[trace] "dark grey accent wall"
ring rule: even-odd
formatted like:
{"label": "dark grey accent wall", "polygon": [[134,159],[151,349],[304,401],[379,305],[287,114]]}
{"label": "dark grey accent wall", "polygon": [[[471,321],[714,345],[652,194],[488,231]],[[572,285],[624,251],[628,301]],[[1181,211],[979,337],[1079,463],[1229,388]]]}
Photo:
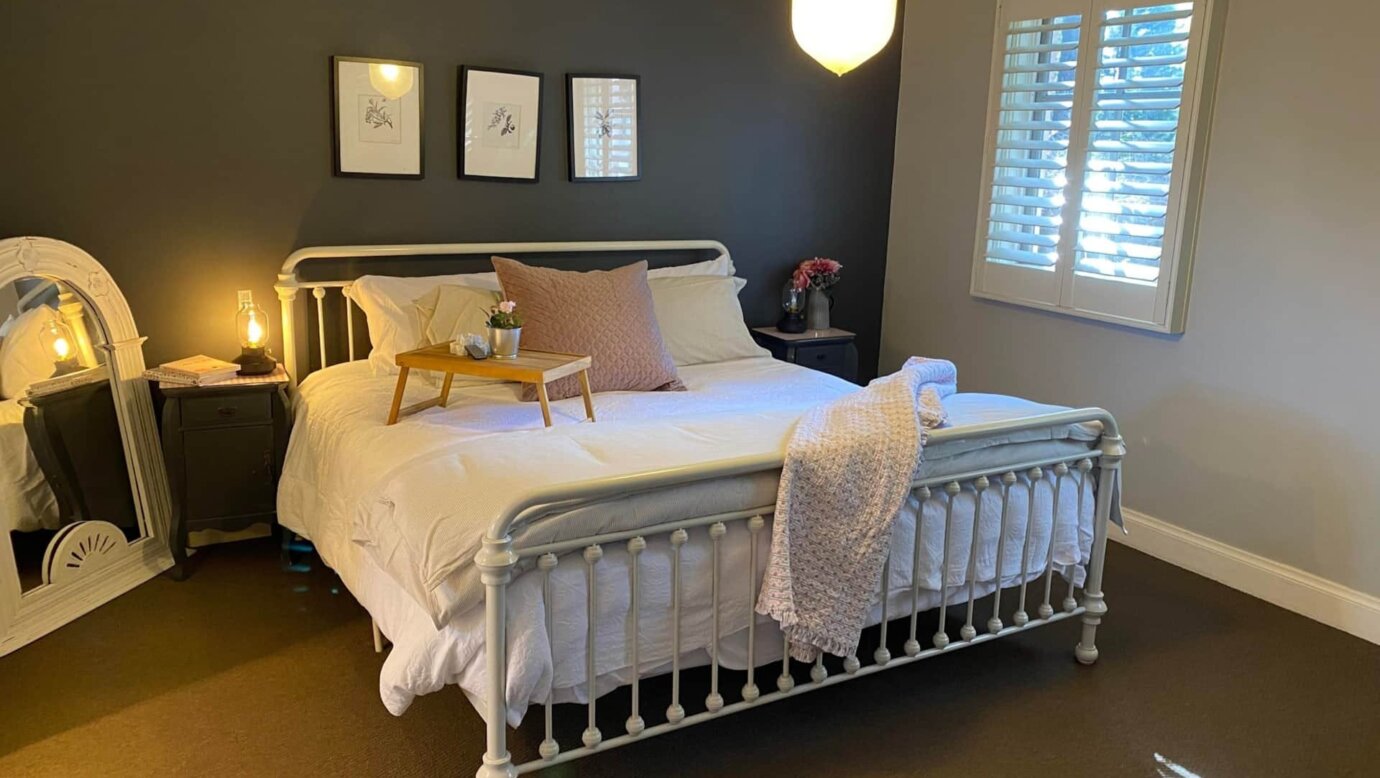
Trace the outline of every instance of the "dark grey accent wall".
{"label": "dark grey accent wall", "polygon": [[[864,366],[876,365],[886,248],[901,36],[876,58],[842,79],[831,75],[798,49],[791,35],[788,0],[705,0],[673,3],[630,0],[461,1],[457,0],[239,0],[235,2],[10,0],[0,7],[0,69],[9,87],[0,132],[0,236],[35,234],[65,239],[87,249],[110,269],[129,299],[155,362],[194,352],[233,355],[234,290],[248,287],[269,310],[277,305],[271,287],[278,265],[293,248],[316,244],[515,240],[714,238],[726,242],[750,285],[742,297],[750,324],[773,323],[781,284],[794,261],[816,254],[835,257],[846,265],[846,279],[837,290],[836,322],[859,332]],[[328,56],[333,54],[403,58],[425,64],[425,180],[376,181],[332,177]],[[454,117],[457,64],[523,68],[546,74],[540,182],[534,186],[457,180]],[[566,181],[564,74],[569,71],[630,72],[642,75],[642,181],[633,183],[573,184]]]}

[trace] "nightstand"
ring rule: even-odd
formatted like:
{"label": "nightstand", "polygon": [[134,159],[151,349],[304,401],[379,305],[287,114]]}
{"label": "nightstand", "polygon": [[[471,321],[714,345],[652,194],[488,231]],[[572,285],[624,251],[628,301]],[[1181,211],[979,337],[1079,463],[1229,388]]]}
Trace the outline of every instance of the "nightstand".
{"label": "nightstand", "polygon": [[281,367],[268,376],[235,378],[228,382],[200,387],[161,383],[157,386],[162,398],[162,441],[173,501],[172,550],[176,565],[170,573],[177,580],[185,579],[188,533],[208,529],[232,532],[275,520],[277,481],[285,456],[290,426],[287,396],[288,377]]}
{"label": "nightstand", "polygon": [[763,347],[769,349],[775,358],[815,369],[856,383],[858,374],[858,353],[854,343],[855,333],[835,328],[824,330],[808,330],[803,333],[784,333],[772,326],[752,329],[754,339]]}

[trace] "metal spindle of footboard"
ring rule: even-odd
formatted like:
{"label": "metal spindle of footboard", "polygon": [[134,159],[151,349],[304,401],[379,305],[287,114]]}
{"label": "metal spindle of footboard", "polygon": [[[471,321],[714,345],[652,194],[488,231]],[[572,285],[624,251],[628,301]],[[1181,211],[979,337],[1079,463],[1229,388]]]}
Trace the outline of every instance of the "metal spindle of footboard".
{"label": "metal spindle of footboard", "polygon": [[586,548],[584,555],[587,571],[587,663],[586,672],[588,703],[588,726],[581,738],[586,747],[594,749],[602,740],[602,735],[596,724],[597,675],[596,658],[597,614],[597,582],[596,565],[602,557],[602,548],[596,544]]}
{"label": "metal spindle of footboard", "polygon": [[[1053,613],[1053,609],[1050,603],[1052,588],[1052,579],[1054,567],[1055,546],[1058,530],[1058,521],[1061,489],[1064,477],[1068,472],[1067,464],[1060,462],[1053,467],[1054,478],[1053,507],[1051,517],[1049,545],[1044,575],[1044,586],[1043,599],[1038,609],[1038,613],[1042,619],[1048,619]],[[1079,517],[1075,516],[1073,520],[1076,528]]]}
{"label": "metal spindle of footboard", "polygon": [[627,545],[630,561],[630,638],[630,663],[633,670],[633,677],[631,693],[631,712],[625,726],[629,735],[636,736],[645,729],[645,723],[640,714],[640,704],[639,617],[640,601],[639,556],[646,547],[645,537],[638,536],[629,540]]}
{"label": "metal spindle of footboard", "polygon": [[681,603],[681,548],[688,539],[688,535],[684,529],[677,529],[671,535],[671,543],[673,548],[672,597],[673,640],[672,645],[672,699],[666,715],[670,723],[677,724],[685,718],[684,708],[680,703]]}
{"label": "metal spindle of footboard", "polygon": [[970,551],[966,574],[968,586],[968,597],[965,623],[959,632],[964,641],[971,641],[976,635],[974,624],[974,606],[977,580],[976,569],[980,535],[980,523],[982,512],[983,496],[990,483],[985,475],[974,480],[975,492],[975,504],[970,541]]}
{"label": "metal spindle of footboard", "polygon": [[950,481],[944,488],[947,498],[945,509],[946,514],[939,579],[940,604],[938,614],[938,628],[932,639],[935,648],[944,649],[950,642],[946,630],[946,620],[948,601],[948,585],[947,581],[950,561],[950,544],[953,520],[953,510],[956,498],[962,489],[958,481]]}
{"label": "metal spindle of footboard", "polygon": [[761,692],[755,682],[755,669],[756,615],[755,610],[758,593],[758,583],[757,562],[760,530],[766,525],[762,516],[753,516],[748,521],[748,530],[750,534],[750,542],[749,561],[747,574],[749,595],[748,604],[747,676],[747,680],[741,692],[745,701],[752,702],[759,698]]}
{"label": "metal spindle of footboard", "polygon": [[912,581],[910,602],[911,610],[908,639],[905,644],[905,653],[911,657],[918,655],[921,649],[917,639],[919,590],[921,582],[920,577],[920,570],[925,507],[932,494],[930,486],[922,486],[914,491],[919,500],[919,506],[917,510],[912,565]]}
{"label": "metal spindle of footboard", "polygon": [[710,527],[709,533],[712,544],[711,598],[712,602],[712,626],[710,654],[711,658],[711,690],[706,700],[706,706],[709,711],[716,712],[723,707],[724,702],[719,690],[719,653],[720,631],[720,574],[721,540],[727,530],[724,522],[717,522]]}
{"label": "metal spindle of footboard", "polygon": [[882,567],[880,590],[881,604],[880,643],[874,654],[874,661],[880,665],[885,665],[890,661],[891,655],[887,646],[890,567],[890,556],[888,555]]}
{"label": "metal spindle of footboard", "polygon": [[1003,584],[1007,521],[1011,486],[1018,480],[1014,472],[1008,471],[1001,476],[1002,490],[1001,512],[997,542],[997,551],[992,613],[987,625],[989,633],[994,635],[1001,632],[1003,625],[1000,615],[1000,606]]}
{"label": "metal spindle of footboard", "polygon": [[1036,512],[1036,503],[1037,487],[1043,476],[1043,471],[1039,466],[1029,469],[1028,476],[1029,480],[1028,507],[1021,561],[1020,586],[1018,608],[1013,617],[1014,624],[1023,628],[1028,622],[1029,618],[1026,607],[1028,580],[1028,569],[1033,528]]}
{"label": "metal spindle of footboard", "polygon": [[[1077,468],[1080,474],[1077,485],[1078,490],[1077,503],[1077,516],[1082,517],[1087,477],[1093,466],[1091,459],[1083,458],[1077,464]],[[1076,578],[1077,569],[1072,569],[1067,578],[1068,587],[1063,606],[1064,612],[1071,612],[1078,606],[1075,598]],[[1075,532],[1077,532],[1077,524],[1075,524]]]}
{"label": "metal spindle of footboard", "polygon": [[[548,553],[540,557],[538,564],[543,576],[543,592],[547,638],[554,646],[554,609],[552,596],[551,573],[559,561],[554,553]],[[553,700],[548,698],[544,708],[545,738],[539,746],[539,752],[544,759],[551,759],[559,753],[559,743],[554,739],[553,726]]]}

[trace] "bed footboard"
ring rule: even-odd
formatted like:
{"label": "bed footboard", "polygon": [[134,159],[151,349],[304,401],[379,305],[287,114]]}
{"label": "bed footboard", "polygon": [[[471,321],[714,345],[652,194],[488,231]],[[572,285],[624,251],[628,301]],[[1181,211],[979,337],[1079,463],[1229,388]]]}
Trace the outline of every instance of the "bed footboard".
{"label": "bed footboard", "polygon": [[[755,565],[771,546],[764,529],[771,506],[685,520],[640,529],[523,548],[514,546],[512,530],[553,514],[638,493],[704,480],[780,468],[780,460],[744,459],[614,478],[536,494],[494,522],[476,559],[486,596],[487,745],[479,778],[510,776],[574,759],[838,683],[1068,619],[1081,618],[1082,633],[1073,653],[1079,662],[1092,665],[1097,659],[1096,632],[1108,610],[1102,590],[1107,537],[1125,448],[1112,415],[1100,409],[1085,409],[930,433],[931,444],[944,439],[973,439],[1086,422],[1100,422],[1103,432],[1096,448],[1078,454],[917,481],[912,487],[921,501],[938,501],[944,515],[942,571],[949,570],[950,539],[956,521],[980,522],[980,509],[970,518],[954,514],[955,497],[965,490],[975,490],[978,506],[984,493],[994,489],[1001,501],[1000,536],[1005,537],[1009,515],[1023,506],[1010,504],[1011,488],[1022,474],[1032,482],[1050,480],[1055,503],[1066,483],[1078,487],[1081,516],[1084,479],[1095,478],[1093,537],[1080,601],[1071,574],[1057,609],[1054,600],[1054,530],[1045,558],[1032,558],[1031,529],[1036,506],[1031,489],[1017,591],[1003,590],[999,579],[990,596],[978,597],[975,565],[978,543],[973,540],[963,586],[941,585],[936,632],[925,636],[920,617],[920,530],[917,526],[908,614],[889,614],[885,583],[891,574],[889,561],[878,584],[881,600],[880,645],[865,666],[857,655],[843,658],[844,674],[829,675],[821,656],[810,669],[808,683],[792,676],[788,642],[778,676],[764,680],[776,689],[764,694],[755,656],[755,618],[748,621],[746,682],[730,702],[719,684],[720,585],[743,585],[755,604],[760,585]],[[507,588],[521,559],[534,559],[545,586],[546,602],[551,603],[551,574],[560,555],[581,552],[586,572],[588,721],[579,746],[564,751],[554,736],[551,703],[545,706],[545,735],[538,760],[515,765],[507,748],[506,653]],[[671,689],[664,723],[646,726],[637,672],[631,683],[631,711],[623,734],[606,739],[596,723],[595,635],[599,605],[595,583],[604,545],[625,544],[630,562],[631,637],[627,649],[631,667],[638,668],[637,618],[641,592],[637,560],[649,537],[667,537],[671,546],[672,648]],[[687,714],[680,683],[681,549],[693,533],[706,533],[712,544],[710,691],[698,712]],[[721,570],[721,540],[732,523],[742,523],[749,534],[749,565],[745,571]],[[948,607],[966,603],[965,617],[956,642],[948,634]],[[891,656],[888,630],[907,629],[902,656]],[[1002,599],[1017,596],[1011,626],[1000,619]],[[996,570],[1000,580],[1005,543],[998,542]],[[982,609],[989,617],[980,623],[979,601],[991,599]],[[553,610],[547,605],[548,635]]]}

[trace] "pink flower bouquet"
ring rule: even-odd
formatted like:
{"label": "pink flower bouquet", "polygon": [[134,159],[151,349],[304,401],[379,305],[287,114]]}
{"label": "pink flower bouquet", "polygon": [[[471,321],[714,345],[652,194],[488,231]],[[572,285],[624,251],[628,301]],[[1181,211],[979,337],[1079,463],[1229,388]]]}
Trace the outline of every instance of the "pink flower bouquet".
{"label": "pink flower bouquet", "polygon": [[842,266],[839,262],[826,258],[815,257],[801,262],[793,272],[792,281],[795,288],[802,291],[808,288],[826,290],[836,284],[840,278]]}

